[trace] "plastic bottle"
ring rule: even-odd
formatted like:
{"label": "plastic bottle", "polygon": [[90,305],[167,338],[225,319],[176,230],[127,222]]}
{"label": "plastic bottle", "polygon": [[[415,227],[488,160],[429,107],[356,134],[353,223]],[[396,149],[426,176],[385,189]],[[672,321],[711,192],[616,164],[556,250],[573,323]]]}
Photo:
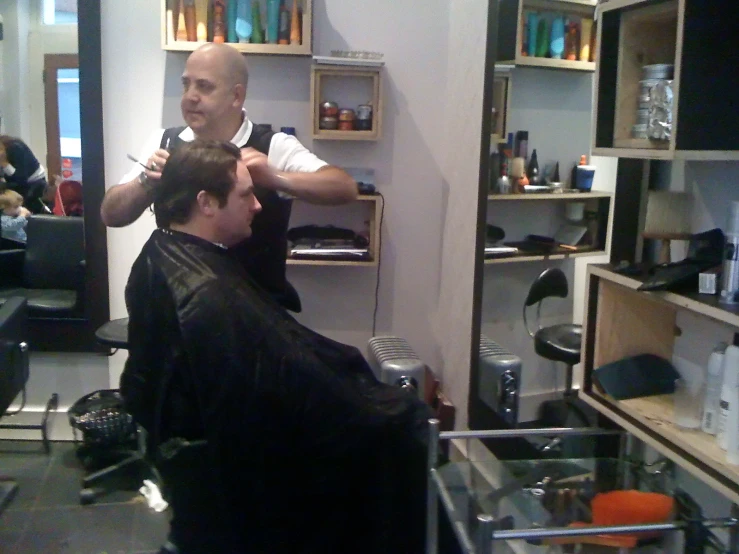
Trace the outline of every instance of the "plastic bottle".
{"label": "plastic bottle", "polygon": [[558,15],[554,19],[551,26],[550,43],[550,54],[553,59],[561,59],[564,57],[565,47],[565,32],[566,34],[565,20],[563,16]]}
{"label": "plastic bottle", "polygon": [[702,431],[714,435],[718,432],[718,415],[722,384],[723,384],[723,375],[724,353],[727,347],[726,342],[720,342],[714,349],[710,355],[707,366],[706,389],[701,426]]}
{"label": "plastic bottle", "polygon": [[274,44],[278,43],[279,24],[280,0],[267,0],[267,42]]}
{"label": "plastic bottle", "polygon": [[730,409],[727,418],[726,427],[727,457],[727,462],[733,465],[739,465],[739,384],[733,388],[730,403]]}
{"label": "plastic bottle", "polygon": [[739,385],[739,333],[735,333],[733,344],[727,347],[724,357],[723,372],[723,379],[720,398],[720,404],[717,433],[718,442],[722,449],[727,449],[727,441],[728,437],[727,428],[727,424],[736,387]]}
{"label": "plastic bottle", "polygon": [[536,149],[533,149],[532,155],[529,162],[527,169],[527,174],[531,185],[541,185],[540,172],[538,162],[537,153]]}

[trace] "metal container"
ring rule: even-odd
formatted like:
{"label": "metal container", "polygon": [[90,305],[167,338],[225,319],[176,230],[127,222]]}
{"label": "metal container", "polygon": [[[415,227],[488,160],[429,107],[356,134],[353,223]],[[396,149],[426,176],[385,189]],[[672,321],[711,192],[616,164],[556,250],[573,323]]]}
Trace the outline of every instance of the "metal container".
{"label": "metal container", "polygon": [[338,115],[339,121],[349,121],[353,122],[355,118],[355,114],[354,110],[350,109],[341,109]]}
{"label": "metal container", "polygon": [[647,138],[647,129],[648,125],[646,124],[637,124],[632,127],[632,138],[645,139]]}
{"label": "metal container", "polygon": [[338,130],[345,131],[352,131],[356,128],[354,128],[354,123],[356,123],[352,120],[340,120],[338,123]]}
{"label": "metal container", "polygon": [[636,124],[639,125],[648,124],[649,118],[649,107],[645,108],[641,108],[637,110],[637,117]]}
{"label": "metal container", "polygon": [[651,92],[654,86],[655,86],[659,83],[660,79],[647,79],[639,81],[640,89],[640,101],[643,99],[649,99],[651,96]]}
{"label": "metal container", "polygon": [[643,77],[645,80],[654,79],[673,79],[674,68],[674,64],[652,64],[643,66]]}
{"label": "metal container", "polygon": [[325,116],[320,118],[319,123],[319,129],[328,130],[336,130],[338,127],[338,118],[335,116]]}
{"label": "metal container", "polygon": [[336,117],[339,112],[338,104],[334,102],[329,101],[325,101],[319,105],[319,113],[321,117]]}
{"label": "metal container", "polygon": [[372,129],[372,106],[368,104],[363,105],[359,105],[357,108],[357,117],[355,121],[355,129],[358,130],[368,131]]}
{"label": "metal container", "polygon": [[367,104],[357,106],[357,119],[364,120],[371,119],[373,110],[371,105]]}

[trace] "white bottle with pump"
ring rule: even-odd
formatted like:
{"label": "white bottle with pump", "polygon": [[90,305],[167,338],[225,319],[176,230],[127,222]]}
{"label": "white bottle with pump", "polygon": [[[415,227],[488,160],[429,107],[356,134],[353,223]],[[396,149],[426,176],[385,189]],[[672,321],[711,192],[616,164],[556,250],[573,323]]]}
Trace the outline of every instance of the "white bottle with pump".
{"label": "white bottle with pump", "polygon": [[723,373],[724,355],[727,345],[724,341],[716,345],[709,358],[707,367],[706,388],[701,425],[701,430],[709,434],[716,435],[718,430],[719,408],[721,393],[723,382]]}
{"label": "white bottle with pump", "polygon": [[721,391],[717,435],[719,444],[723,449],[727,449],[727,440],[728,418],[732,410],[738,410],[739,406],[731,406],[737,402],[731,402],[735,397],[735,390],[739,383],[739,333],[735,333],[733,344],[727,347],[724,355],[723,374],[723,382]]}

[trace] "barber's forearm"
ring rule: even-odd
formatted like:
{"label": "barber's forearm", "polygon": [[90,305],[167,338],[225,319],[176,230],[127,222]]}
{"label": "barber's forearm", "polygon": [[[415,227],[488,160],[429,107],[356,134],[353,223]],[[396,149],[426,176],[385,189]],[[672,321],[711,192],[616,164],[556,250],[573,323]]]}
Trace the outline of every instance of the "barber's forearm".
{"label": "barber's forearm", "polygon": [[337,205],[347,203],[357,199],[357,184],[345,171],[337,167],[328,166],[314,173],[293,172],[278,172],[278,190],[310,203],[329,205]]}
{"label": "barber's forearm", "polygon": [[101,217],[104,224],[109,227],[121,227],[126,226],[136,221],[145,210],[153,202],[153,197],[149,189],[144,188],[138,177],[129,182],[113,186],[105,194],[101,207]]}

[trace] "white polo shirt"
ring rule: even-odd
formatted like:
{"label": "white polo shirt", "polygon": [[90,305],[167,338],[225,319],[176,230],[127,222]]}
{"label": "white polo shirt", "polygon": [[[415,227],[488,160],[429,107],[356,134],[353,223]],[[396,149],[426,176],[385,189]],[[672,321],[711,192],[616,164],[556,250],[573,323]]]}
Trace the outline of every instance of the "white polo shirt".
{"label": "white polo shirt", "polygon": [[[301,144],[296,137],[280,132],[276,132],[271,141],[268,156],[268,164],[279,171],[294,172],[314,172],[329,164],[316,156]],[[159,148],[165,129],[158,129],[149,136],[137,158],[143,163]],[[241,148],[250,138],[253,129],[253,125],[243,110],[243,121],[241,126],[230,142]],[[118,183],[125,183],[131,181],[141,173],[143,167],[134,163],[131,168]],[[187,142],[194,140],[195,136],[191,128],[187,127],[180,133],[179,138]]]}

